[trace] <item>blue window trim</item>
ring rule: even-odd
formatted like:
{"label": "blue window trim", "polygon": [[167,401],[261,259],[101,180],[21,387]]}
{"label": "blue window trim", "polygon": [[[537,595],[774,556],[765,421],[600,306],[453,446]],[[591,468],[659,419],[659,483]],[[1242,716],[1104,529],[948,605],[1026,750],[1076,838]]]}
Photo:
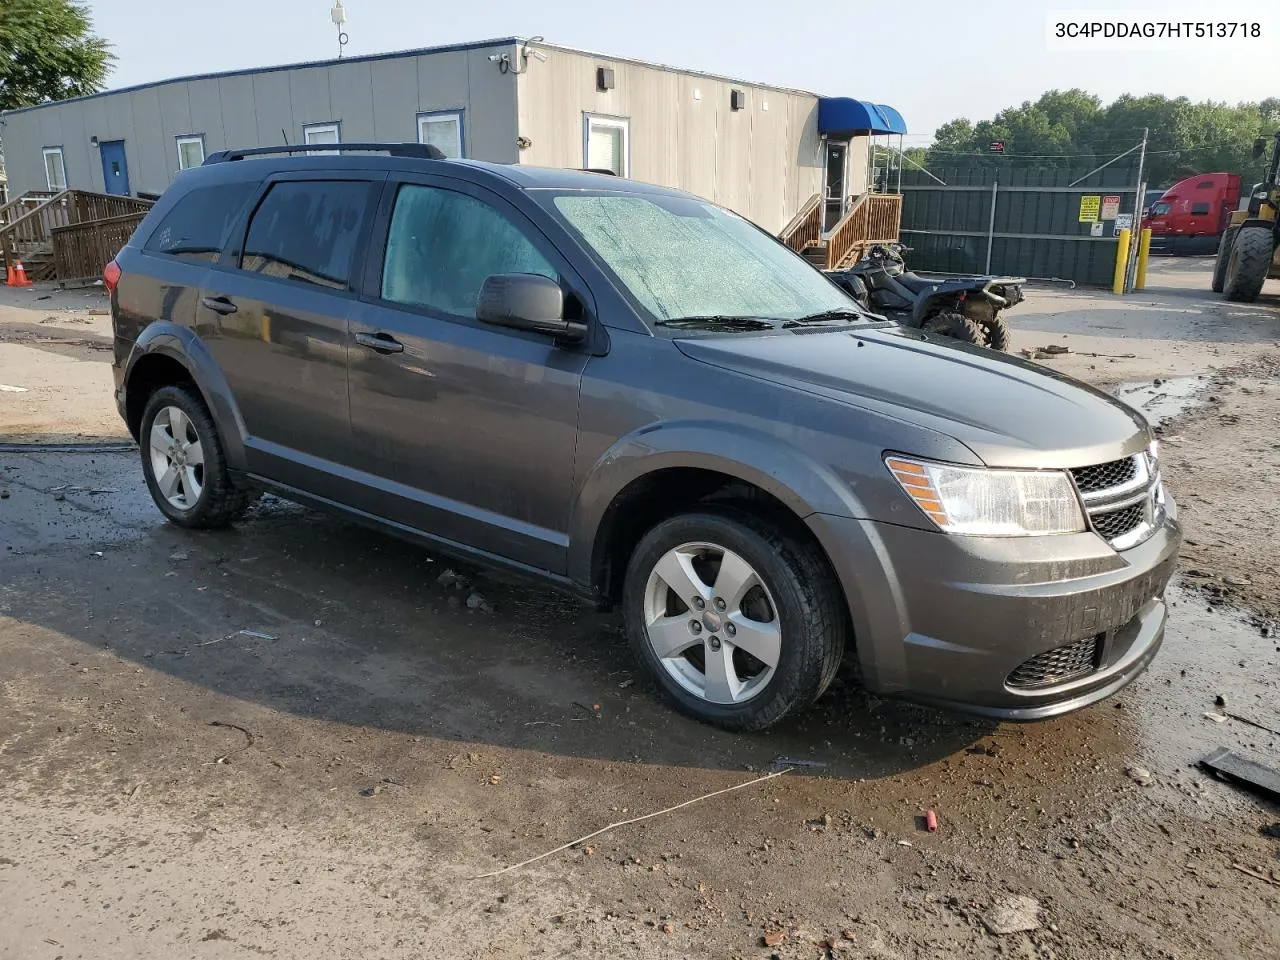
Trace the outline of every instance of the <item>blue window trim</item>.
{"label": "blue window trim", "polygon": [[418,141],[422,143],[421,122],[424,118],[456,117],[458,122],[459,144],[459,158],[467,158],[466,141],[465,108],[451,108],[447,109],[418,112],[415,118],[415,135]]}
{"label": "blue window trim", "polygon": [[202,133],[187,133],[176,135],[174,138],[179,170],[182,171],[181,144],[184,141],[199,140],[201,147],[201,151],[202,163],[207,154],[206,134]]}

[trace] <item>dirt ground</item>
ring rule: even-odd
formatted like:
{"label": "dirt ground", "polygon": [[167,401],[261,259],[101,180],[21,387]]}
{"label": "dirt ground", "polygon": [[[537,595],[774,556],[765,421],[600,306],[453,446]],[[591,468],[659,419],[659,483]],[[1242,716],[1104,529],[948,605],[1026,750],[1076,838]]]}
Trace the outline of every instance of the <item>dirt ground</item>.
{"label": "dirt ground", "polygon": [[[372,532],[269,498],[235,530],[197,535],[164,524],[143,487],[135,454],[16,446],[31,440],[118,443],[123,434],[110,401],[109,334],[100,296],[0,290],[0,385],[0,435],[0,959],[142,958],[695,957],[724,958],[1256,958],[1280,956],[1280,839],[1263,831],[1280,820],[1280,804],[1209,776],[1195,762],[1218,745],[1280,767],[1280,584],[1274,475],[1280,467],[1280,288],[1246,308],[1207,295],[1207,260],[1156,263],[1148,293],[1129,298],[1041,288],[1012,313],[1016,349],[1061,344],[1072,352],[1044,364],[1118,390],[1162,421],[1164,465],[1189,535],[1168,637],[1151,670],[1112,701],[1053,722],[1002,725],[869,697],[845,676],[814,710],[760,736],[732,736],[673,714],[630,660],[615,622],[565,598],[462,567]],[[600,829],[789,768],[790,772],[633,824],[496,877],[477,879]],[[438,582],[447,568],[470,579],[463,589]],[[492,603],[493,613],[466,607],[472,589]],[[919,818],[932,809],[940,829],[925,832]]]}

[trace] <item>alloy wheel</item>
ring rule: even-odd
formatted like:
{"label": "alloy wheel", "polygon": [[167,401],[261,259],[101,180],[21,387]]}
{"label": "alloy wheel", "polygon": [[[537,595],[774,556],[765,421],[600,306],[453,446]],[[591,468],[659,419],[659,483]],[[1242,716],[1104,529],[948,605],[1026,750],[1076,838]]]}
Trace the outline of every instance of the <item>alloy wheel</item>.
{"label": "alloy wheel", "polygon": [[192,509],[199,500],[204,482],[204,451],[198,434],[190,418],[178,406],[165,406],[158,411],[152,423],[149,440],[149,452],[153,476],[161,495],[175,508],[185,511]]}
{"label": "alloy wheel", "polygon": [[676,546],[661,557],[649,575],[646,586],[643,612],[646,636],[650,648],[668,674],[688,692],[710,703],[738,704],[758,696],[772,679],[780,660],[782,636],[776,604],[759,573],[742,556],[712,543],[696,542]]}

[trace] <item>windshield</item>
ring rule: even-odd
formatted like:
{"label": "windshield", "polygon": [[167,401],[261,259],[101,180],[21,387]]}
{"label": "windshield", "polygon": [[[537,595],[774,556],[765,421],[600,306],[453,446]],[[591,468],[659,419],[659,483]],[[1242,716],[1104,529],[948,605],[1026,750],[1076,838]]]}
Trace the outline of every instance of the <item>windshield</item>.
{"label": "windshield", "polygon": [[833,311],[854,313],[858,308],[840,289],[777,241],[737,215],[697,199],[659,195],[574,193],[553,195],[554,208],[639,305],[660,324],[684,318],[762,318],[789,322]]}
{"label": "windshield", "polygon": [[1152,206],[1151,213],[1156,216],[1168,214],[1171,208],[1170,204],[1166,202],[1158,202]]}

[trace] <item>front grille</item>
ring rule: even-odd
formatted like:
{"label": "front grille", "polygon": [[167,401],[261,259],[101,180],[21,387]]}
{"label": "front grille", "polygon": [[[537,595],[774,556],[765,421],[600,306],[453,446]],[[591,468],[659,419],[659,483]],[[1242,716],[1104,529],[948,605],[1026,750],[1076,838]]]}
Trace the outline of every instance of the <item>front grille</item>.
{"label": "front grille", "polygon": [[1137,529],[1145,520],[1145,503],[1141,502],[1124,508],[1110,512],[1091,513],[1091,520],[1097,532],[1107,540],[1114,540]]}
{"label": "front grille", "polygon": [[1071,472],[1081,493],[1089,493],[1109,489],[1132,481],[1137,475],[1137,461],[1135,457],[1126,458],[1097,465],[1075,468]]}
{"label": "front grille", "polygon": [[1007,686],[1021,688],[1047,686],[1064,682],[1090,673],[1096,669],[1101,651],[1103,635],[1095,636],[1047,651],[1027,660],[1010,673],[1006,681]]}

